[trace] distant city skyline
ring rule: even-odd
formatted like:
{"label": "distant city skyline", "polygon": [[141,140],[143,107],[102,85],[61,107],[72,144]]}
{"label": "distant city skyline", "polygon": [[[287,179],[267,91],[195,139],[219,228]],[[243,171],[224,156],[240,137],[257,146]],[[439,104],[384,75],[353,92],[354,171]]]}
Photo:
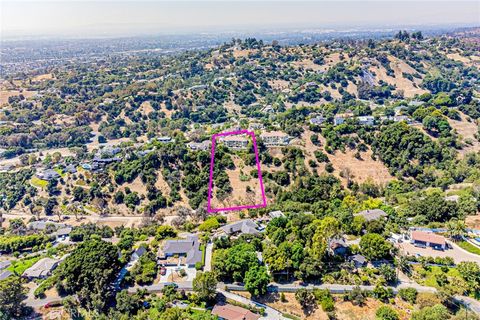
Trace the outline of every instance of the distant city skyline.
{"label": "distant city skyline", "polygon": [[6,38],[20,36],[67,36],[78,37],[125,36],[176,33],[197,33],[201,32],[218,33],[232,31],[246,31],[263,30],[358,28],[425,26],[440,25],[473,26],[480,25],[480,1],[398,1],[393,0],[375,1],[272,1],[197,1],[66,1],[1,1],[1,37]]}

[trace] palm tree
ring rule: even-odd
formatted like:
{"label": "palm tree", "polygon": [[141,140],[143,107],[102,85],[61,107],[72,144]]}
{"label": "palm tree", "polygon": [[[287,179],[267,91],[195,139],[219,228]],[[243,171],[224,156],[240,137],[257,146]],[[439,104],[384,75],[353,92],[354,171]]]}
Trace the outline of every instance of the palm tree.
{"label": "palm tree", "polygon": [[457,219],[453,219],[449,221],[448,221],[446,225],[448,234],[450,238],[451,238],[455,241],[462,239],[466,232],[466,227],[465,222]]}

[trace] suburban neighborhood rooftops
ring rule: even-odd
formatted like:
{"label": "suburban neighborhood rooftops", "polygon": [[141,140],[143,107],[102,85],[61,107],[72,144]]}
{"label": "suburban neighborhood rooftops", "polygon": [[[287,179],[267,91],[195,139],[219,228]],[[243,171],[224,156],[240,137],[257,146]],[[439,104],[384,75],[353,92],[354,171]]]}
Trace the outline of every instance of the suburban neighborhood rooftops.
{"label": "suburban neighborhood rooftops", "polygon": [[0,264],[0,270],[2,270],[9,267],[11,265],[11,261],[7,260],[5,261],[1,261]]}
{"label": "suburban neighborhood rooftops", "polygon": [[436,244],[444,246],[446,243],[445,238],[442,236],[434,234],[435,233],[421,231],[415,230],[417,231],[412,231],[411,236],[412,240],[417,241],[434,244]]}
{"label": "suburban neighborhood rooftops", "polygon": [[60,177],[60,174],[54,170],[52,169],[47,169],[37,172],[36,176],[41,179],[44,180],[50,181],[51,180],[56,179]]}
{"label": "suburban neighborhood rooftops", "polygon": [[220,305],[216,304],[212,310],[212,314],[217,315],[219,318],[229,320],[256,320],[260,318],[260,315],[254,313],[247,309],[229,304]]}
{"label": "suburban neighborhood rooftops", "polygon": [[349,260],[354,262],[358,264],[363,264],[361,265],[365,264],[366,260],[366,258],[362,255],[358,254],[354,254],[356,255],[351,256],[348,258]]}
{"label": "suburban neighborhood rooftops", "polygon": [[255,224],[252,220],[246,219],[248,220],[243,220],[226,225],[220,228],[224,231],[224,232],[230,235],[231,234],[237,233],[252,234],[258,234],[259,232],[257,229],[258,227],[256,223]]}
{"label": "suburban neighborhood rooftops", "polygon": [[9,270],[3,270],[5,271],[1,271],[0,274],[0,281],[6,279],[10,276],[14,274]]}
{"label": "suburban neighborhood rooftops", "polygon": [[38,278],[48,276],[52,270],[56,268],[56,267],[60,261],[55,259],[49,258],[43,258],[38,261],[33,265],[29,268],[24,271],[23,276],[31,278]]}
{"label": "suburban neighborhood rooftops", "polygon": [[356,216],[363,216],[367,222],[368,221],[376,220],[382,217],[386,217],[387,215],[383,210],[377,209],[374,209],[370,210],[364,210],[353,215]]}
{"label": "suburban neighborhood rooftops", "polygon": [[285,216],[282,211],[278,210],[277,211],[273,211],[268,213],[268,215],[272,218],[284,217]]}
{"label": "suburban neighborhood rooftops", "polygon": [[177,254],[186,254],[186,264],[190,265],[202,261],[202,252],[199,248],[200,244],[199,241],[198,236],[194,235],[189,235],[186,239],[178,240],[167,240],[162,250],[164,256],[172,255]]}
{"label": "suburban neighborhood rooftops", "polygon": [[271,131],[269,132],[264,132],[259,135],[263,138],[270,137],[288,137],[288,134],[285,133],[280,131]]}

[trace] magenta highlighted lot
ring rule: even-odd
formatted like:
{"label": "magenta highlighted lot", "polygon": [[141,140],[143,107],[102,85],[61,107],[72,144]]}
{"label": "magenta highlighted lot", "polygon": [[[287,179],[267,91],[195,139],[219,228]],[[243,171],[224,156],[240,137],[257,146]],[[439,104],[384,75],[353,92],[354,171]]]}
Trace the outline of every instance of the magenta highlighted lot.
{"label": "magenta highlighted lot", "polygon": [[[232,211],[246,209],[252,209],[266,207],[266,198],[263,183],[260,164],[258,150],[257,146],[254,132],[246,130],[238,130],[240,131],[225,132],[212,135],[211,153],[210,174],[209,178],[208,197],[207,212],[211,213],[221,211]],[[213,181],[215,157],[215,153],[216,141],[218,137],[232,136],[233,135],[249,135],[252,139],[256,162],[257,169],[258,173],[259,185],[261,189],[262,203],[251,205],[238,206],[219,208],[212,208],[211,205],[213,189]]]}

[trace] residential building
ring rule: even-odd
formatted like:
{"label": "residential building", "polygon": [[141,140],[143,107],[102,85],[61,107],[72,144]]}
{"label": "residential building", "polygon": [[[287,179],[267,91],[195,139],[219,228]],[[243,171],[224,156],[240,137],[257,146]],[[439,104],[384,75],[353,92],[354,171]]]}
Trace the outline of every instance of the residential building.
{"label": "residential building", "polygon": [[446,249],[446,242],[445,237],[435,234],[431,232],[427,232],[416,230],[415,230],[411,232],[411,241],[415,246],[424,247],[431,247],[435,249],[439,249],[443,250]]}
{"label": "residential building", "polygon": [[263,107],[261,111],[265,113],[273,113],[275,112],[274,108],[270,105],[265,106],[264,109]]}
{"label": "residential building", "polygon": [[38,171],[36,174],[36,176],[40,179],[44,180],[49,181],[60,178],[60,174],[54,170],[52,169],[43,169],[45,170]]}
{"label": "residential building", "polygon": [[375,120],[373,116],[360,116],[356,118],[359,124],[361,125],[365,125],[370,126],[374,125],[374,120]]}
{"label": "residential building", "polygon": [[45,278],[51,275],[52,271],[57,267],[61,260],[54,259],[50,258],[42,258],[29,268],[25,270],[22,276],[28,278],[28,279],[41,278]]}
{"label": "residential building", "polygon": [[315,125],[320,125],[326,122],[327,120],[328,119],[322,116],[317,116],[310,119],[310,124]]}
{"label": "residential building", "polygon": [[0,270],[6,269],[7,268],[11,265],[11,261],[10,260],[6,260],[4,261],[0,261]]}
{"label": "residential building", "polygon": [[206,151],[204,150],[209,150],[211,147],[211,142],[210,140],[206,140],[202,142],[191,142],[187,143],[187,147],[192,150],[196,151],[197,150]]}
{"label": "residential building", "polygon": [[365,210],[358,213],[354,214],[354,216],[363,216],[367,222],[379,219],[382,217],[387,217],[387,215],[383,210],[379,209],[373,209],[371,210]]}
{"label": "residential building", "polygon": [[0,272],[0,281],[6,279],[12,275],[14,274],[9,270],[5,270]]}
{"label": "residential building", "polygon": [[132,261],[136,261],[137,260],[147,252],[147,249],[143,246],[141,246],[135,250],[132,255],[130,260]]}
{"label": "residential building", "polygon": [[77,170],[75,166],[76,165],[70,164],[66,166],[65,167],[64,172],[72,173],[73,174],[77,172]]}
{"label": "residential building", "polygon": [[277,131],[273,131],[269,132],[265,132],[260,135],[260,136],[264,143],[266,147],[275,146],[283,146],[288,145],[291,139],[291,137],[287,134],[283,132]]}
{"label": "residential building", "polygon": [[246,234],[251,234],[255,235],[260,233],[258,230],[258,225],[250,219],[245,219],[247,220],[243,220],[232,223],[221,227],[221,230],[226,234],[230,236],[231,235]]}
{"label": "residential building", "polygon": [[161,143],[171,143],[175,142],[175,139],[170,138],[172,137],[166,136],[162,136],[155,138],[155,140]]}
{"label": "residential building", "polygon": [[[160,262],[166,264],[184,264],[188,266],[194,266],[198,262],[202,262],[202,252],[200,249],[200,243],[197,235],[188,235],[186,239],[178,240],[167,240],[164,246],[160,250],[158,254]],[[178,261],[174,260],[178,256]]]}
{"label": "residential building", "polygon": [[248,146],[249,141],[245,136],[241,135],[227,135],[229,136],[224,136],[220,137],[219,141],[225,145],[227,147],[236,150],[242,150],[247,148]]}
{"label": "residential building", "polygon": [[268,213],[268,215],[272,218],[276,218],[283,217],[285,216],[282,211],[278,210],[277,211],[273,211]]}
{"label": "residential building", "polygon": [[53,233],[51,234],[55,236],[57,240],[64,240],[68,237],[72,230],[72,228],[70,227],[62,227]]}
{"label": "residential building", "polygon": [[366,258],[362,255],[358,254],[351,256],[348,259],[348,261],[353,262],[355,268],[360,268],[364,266],[365,266],[366,262]]}
{"label": "residential building", "polygon": [[335,255],[346,255],[348,246],[343,238],[336,238],[334,239],[330,239],[328,243],[328,250],[330,254]]}
{"label": "residential building", "polygon": [[353,113],[349,112],[341,114],[334,115],[334,125],[338,125],[342,124],[348,119],[353,117]]}
{"label": "residential building", "polygon": [[221,305],[217,303],[212,310],[212,314],[218,316],[222,320],[258,320],[261,316],[258,314],[256,314],[247,309],[229,304],[225,304]]}

